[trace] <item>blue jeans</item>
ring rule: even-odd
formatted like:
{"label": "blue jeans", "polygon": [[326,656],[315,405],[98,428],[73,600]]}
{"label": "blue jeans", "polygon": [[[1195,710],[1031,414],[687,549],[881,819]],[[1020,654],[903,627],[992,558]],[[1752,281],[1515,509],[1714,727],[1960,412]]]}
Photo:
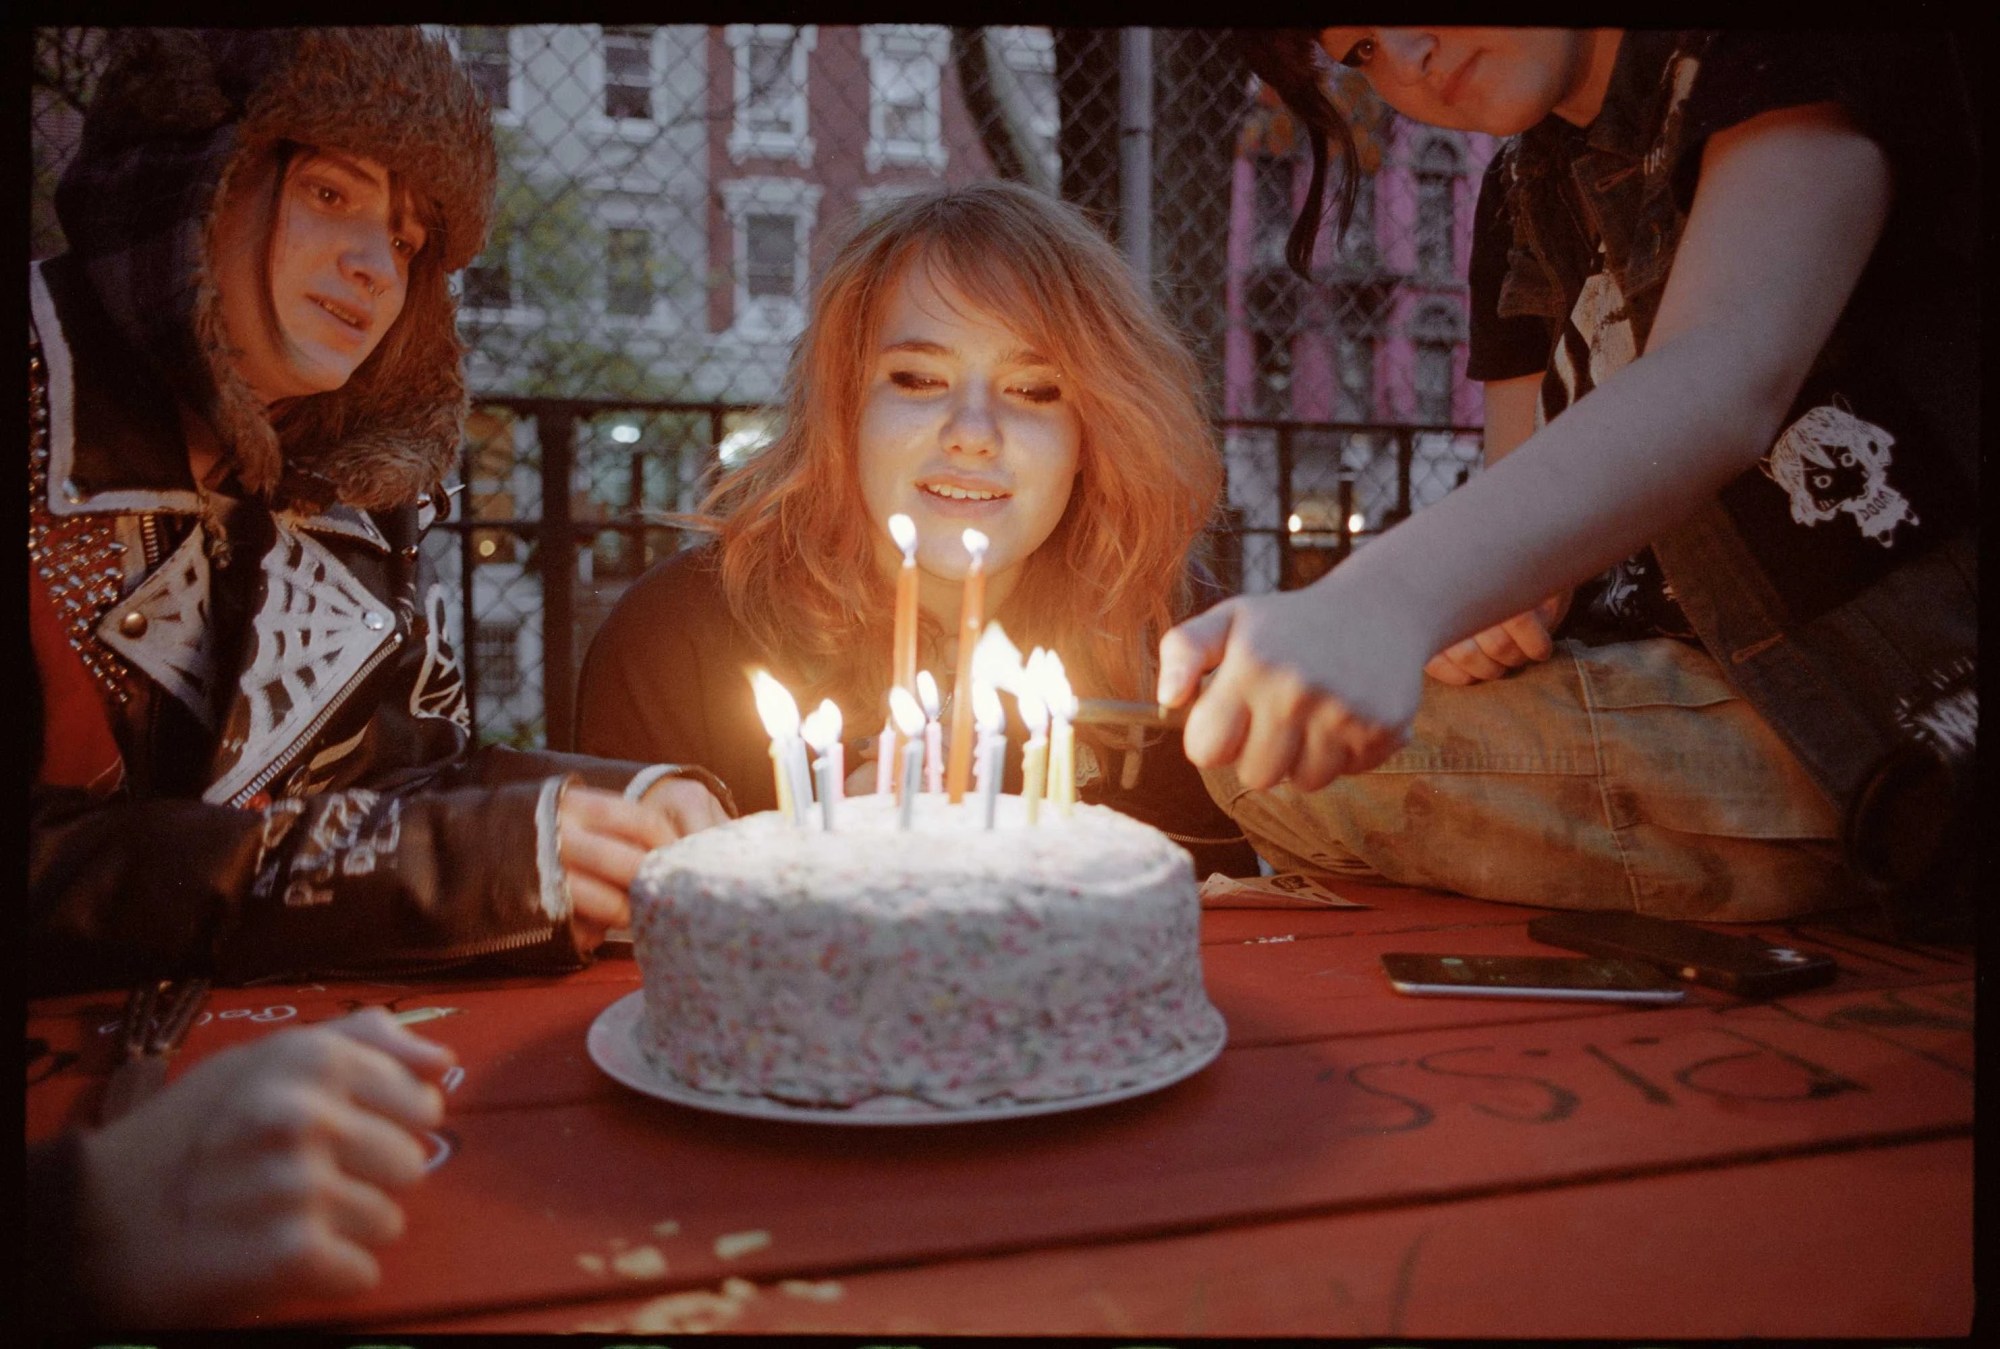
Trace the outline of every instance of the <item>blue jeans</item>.
{"label": "blue jeans", "polygon": [[1672,918],[1742,921],[1777,919],[1857,901],[1844,879],[1836,809],[1766,723],[1730,688],[1717,663],[1696,645],[1664,638],[1593,647],[1562,640],[1551,658],[1499,680],[1458,688],[1427,680],[1409,744],[1372,771],[1342,778],[1316,792],[1247,789],[1229,768],[1203,771],[1210,793],[1243,827],[1257,850],[1276,870],[1329,873],[1451,891],[1488,899],[1560,908],[1629,910]]}

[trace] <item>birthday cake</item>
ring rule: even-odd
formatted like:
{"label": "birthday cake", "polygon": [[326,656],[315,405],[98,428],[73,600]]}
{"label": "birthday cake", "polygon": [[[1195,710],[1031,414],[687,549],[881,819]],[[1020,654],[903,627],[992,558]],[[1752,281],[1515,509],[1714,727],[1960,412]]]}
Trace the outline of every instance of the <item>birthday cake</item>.
{"label": "birthday cake", "polygon": [[994,829],[982,828],[974,799],[953,807],[942,794],[917,796],[909,831],[889,797],[863,796],[839,802],[833,832],[768,811],[704,831],[648,855],[632,887],[634,948],[645,984],[638,1045],[654,1070],[697,1091],[832,1108],[903,1103],[948,1110],[1089,1096],[1171,1079],[1212,1058],[1226,1031],[1203,989],[1198,939],[1199,901],[1189,855],[1159,831],[1107,808],[1078,804],[1067,818],[1047,805],[1031,826],[1020,797],[1001,797]]}

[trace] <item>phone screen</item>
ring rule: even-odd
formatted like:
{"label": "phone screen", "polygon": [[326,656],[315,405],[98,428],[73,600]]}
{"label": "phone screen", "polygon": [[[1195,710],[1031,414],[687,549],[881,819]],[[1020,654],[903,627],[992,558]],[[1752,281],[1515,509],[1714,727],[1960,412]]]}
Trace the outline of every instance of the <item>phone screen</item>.
{"label": "phone screen", "polygon": [[1421,995],[1565,998],[1662,1003],[1682,1000],[1685,990],[1654,967],[1638,962],[1607,958],[1386,953],[1381,957],[1384,968],[1398,992]]}

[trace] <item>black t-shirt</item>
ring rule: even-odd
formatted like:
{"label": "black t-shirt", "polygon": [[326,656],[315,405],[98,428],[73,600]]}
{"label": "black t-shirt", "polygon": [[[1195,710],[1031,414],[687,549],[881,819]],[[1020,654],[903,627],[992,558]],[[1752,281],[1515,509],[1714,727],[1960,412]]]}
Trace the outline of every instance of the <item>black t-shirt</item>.
{"label": "black t-shirt", "polygon": [[[1802,621],[1839,603],[1902,561],[1970,522],[1976,486],[1977,394],[1960,373],[1977,365],[1972,245],[1976,235],[1976,163],[1954,45],[1923,33],[1727,33],[1627,35],[1599,121],[1584,129],[1550,118],[1494,159],[1475,215],[1470,373],[1485,380],[1544,374],[1538,421],[1553,418],[1640,352],[1631,299],[1648,280],[1614,273],[1594,225],[1608,203],[1570,172],[1513,175],[1506,156],[1532,153],[1567,167],[1605,139],[1593,133],[1608,118],[1638,125],[1647,154],[1664,154],[1672,192],[1655,201],[1656,218],[1619,223],[1667,233],[1669,258],[1690,209],[1708,137],[1767,111],[1831,101],[1888,153],[1895,187],[1891,215],[1870,262],[1767,455],[1719,494],[1792,619]],[[1565,633],[1593,640],[1692,634],[1650,548],[1581,586]],[[1560,294],[1560,315],[1502,314],[1502,287],[1522,266],[1538,266]],[[1523,260],[1522,234],[1538,238],[1533,260]],[[1530,212],[1534,228],[1517,234],[1515,213]]]}

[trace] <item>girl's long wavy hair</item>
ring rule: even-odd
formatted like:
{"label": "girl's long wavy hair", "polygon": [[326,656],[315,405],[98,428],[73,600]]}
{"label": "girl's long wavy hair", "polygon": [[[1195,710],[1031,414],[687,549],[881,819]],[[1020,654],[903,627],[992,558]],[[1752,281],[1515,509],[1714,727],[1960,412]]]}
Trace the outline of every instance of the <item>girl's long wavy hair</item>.
{"label": "girl's long wavy hair", "polygon": [[[1150,697],[1157,639],[1190,601],[1190,550],[1218,504],[1222,466],[1198,398],[1199,374],[1186,348],[1136,286],[1122,258],[1075,209],[1018,184],[985,181],[903,198],[864,219],[833,255],[815,286],[810,322],[795,347],[784,388],[782,426],[771,444],[720,480],[702,507],[710,527],[718,530],[722,584],[734,619],[811,702],[829,695],[851,712],[879,716],[890,679],[893,584],[878,560],[885,522],[872,519],[862,497],[856,440],[862,401],[874,368],[884,303],[910,267],[924,265],[1053,361],[1082,426],[1078,476],[1057,527],[1029,559],[997,618],[1024,652],[1037,643],[1059,652],[1079,695]],[[923,642],[933,664],[945,634],[927,619]]]}

